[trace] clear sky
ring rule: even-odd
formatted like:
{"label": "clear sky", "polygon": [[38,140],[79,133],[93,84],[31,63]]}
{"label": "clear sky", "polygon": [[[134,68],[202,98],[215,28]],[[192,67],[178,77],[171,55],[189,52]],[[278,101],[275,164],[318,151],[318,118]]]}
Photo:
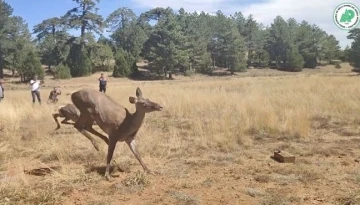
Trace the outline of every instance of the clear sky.
{"label": "clear sky", "polygon": [[[105,18],[113,11],[120,7],[129,7],[137,14],[155,7],[165,7],[169,6],[176,10],[182,7],[187,11],[202,11],[214,13],[218,10],[222,10],[224,14],[230,15],[237,11],[241,11],[246,16],[253,13],[255,20],[269,26],[276,16],[280,15],[287,20],[288,18],[293,17],[299,22],[305,20],[311,23],[315,23],[328,33],[334,35],[340,42],[342,48],[352,43],[346,39],[347,31],[343,31],[337,28],[333,21],[333,12],[336,6],[344,2],[353,3],[360,8],[360,0],[349,0],[345,1],[339,0],[274,0],[188,0],[101,0],[99,6],[99,13]],[[4,0],[14,8],[14,14],[21,16],[26,20],[31,31],[33,26],[39,23],[43,20],[49,18],[63,15],[68,10],[72,8],[76,5],[72,0]]]}

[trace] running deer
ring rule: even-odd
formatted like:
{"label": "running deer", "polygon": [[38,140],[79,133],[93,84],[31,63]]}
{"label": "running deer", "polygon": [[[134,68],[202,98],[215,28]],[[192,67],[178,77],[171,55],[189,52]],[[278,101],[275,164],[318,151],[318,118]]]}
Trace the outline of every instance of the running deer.
{"label": "running deer", "polygon": [[66,119],[60,122],[63,124],[74,124],[67,121],[71,120],[74,122],[76,122],[79,117],[79,112],[75,105],[71,104],[67,104],[63,106],[60,106],[57,113],[52,114],[53,117],[57,125],[57,127],[55,130],[61,129],[60,128],[60,124],[57,118],[61,117]]}
{"label": "running deer", "polygon": [[[128,109],[119,104],[105,94],[96,90],[88,88],[84,88],[71,94],[71,99],[73,103],[80,111],[80,115],[74,126],[77,130],[90,140],[97,151],[99,151],[99,147],[90,133],[91,133],[99,137],[108,144],[108,151],[107,155],[105,177],[108,181],[112,179],[109,173],[110,165],[116,145],[118,141],[122,142],[125,141],[145,171],[152,174],[145,164],[142,160],[136,146],[135,137],[142,124],[145,114],[155,111],[160,111],[164,108],[157,103],[153,102],[148,99],[143,98],[141,88],[136,88],[136,97],[129,97],[129,101],[131,104],[135,104],[136,110],[134,113],[130,113]],[[93,121],[110,137],[108,138],[92,128]]]}

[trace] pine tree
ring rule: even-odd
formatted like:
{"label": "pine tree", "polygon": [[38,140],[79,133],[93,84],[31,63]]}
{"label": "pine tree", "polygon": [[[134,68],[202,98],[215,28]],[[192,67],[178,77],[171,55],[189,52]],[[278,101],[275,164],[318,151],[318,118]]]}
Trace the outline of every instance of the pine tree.
{"label": "pine tree", "polygon": [[172,79],[172,73],[175,69],[183,67],[187,67],[189,63],[189,58],[188,51],[186,47],[186,37],[181,30],[181,27],[176,20],[174,13],[165,13],[159,20],[153,31],[144,46],[145,60],[146,58],[149,62],[152,70],[159,74],[164,74],[166,77],[169,73],[169,78]]}
{"label": "pine tree", "polygon": [[86,46],[77,44],[73,44],[70,49],[66,62],[66,65],[70,68],[71,76],[74,77],[88,76],[91,72],[91,61],[88,56],[88,54],[84,47]]}
{"label": "pine tree", "polygon": [[29,51],[23,62],[21,66],[22,74],[23,81],[25,82],[29,80],[35,76],[36,74],[40,80],[44,79],[45,72],[44,71],[42,68],[40,60],[34,51]]}
{"label": "pine tree", "polygon": [[128,77],[131,73],[130,67],[129,66],[124,56],[124,51],[120,50],[116,53],[115,60],[115,64],[113,73],[113,77]]}
{"label": "pine tree", "polygon": [[287,63],[286,70],[290,71],[299,72],[303,70],[304,60],[299,51],[296,45],[292,44],[289,44],[287,51]]}
{"label": "pine tree", "polygon": [[348,39],[352,39],[353,41],[351,45],[350,53],[349,57],[349,61],[351,64],[355,69],[355,71],[360,72],[360,28],[357,28],[350,30],[349,34],[347,37]]}

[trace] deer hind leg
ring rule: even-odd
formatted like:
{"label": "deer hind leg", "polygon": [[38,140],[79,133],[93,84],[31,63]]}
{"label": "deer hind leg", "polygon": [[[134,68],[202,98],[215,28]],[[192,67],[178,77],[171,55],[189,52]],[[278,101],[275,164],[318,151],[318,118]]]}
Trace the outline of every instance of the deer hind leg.
{"label": "deer hind leg", "polygon": [[90,140],[94,147],[97,151],[100,151],[99,147],[96,142],[94,138],[91,135],[85,128],[87,124],[91,118],[89,114],[87,113],[81,113],[77,121],[75,122],[74,127],[87,138]]}
{"label": "deer hind leg", "polygon": [[59,123],[57,118],[60,117],[62,117],[62,115],[58,113],[56,113],[52,114],[52,115],[57,125],[57,128],[55,130],[61,129],[60,128],[60,123]]}
{"label": "deer hind leg", "polygon": [[65,119],[61,121],[61,124],[66,124],[73,125],[75,124],[67,121],[71,120],[71,119],[66,117]]}
{"label": "deer hind leg", "polygon": [[[60,109],[59,112],[60,116],[65,118],[65,119],[61,121],[61,125],[62,124],[74,125],[75,124],[67,121],[71,120],[71,116],[72,117],[69,113],[62,109]],[[74,122],[76,122],[75,120]]]}
{"label": "deer hind leg", "polygon": [[105,136],[94,129],[93,130],[92,126],[94,123],[94,122],[92,119],[88,121],[87,122],[84,128],[89,132],[99,137],[108,145],[109,145],[109,139]]}

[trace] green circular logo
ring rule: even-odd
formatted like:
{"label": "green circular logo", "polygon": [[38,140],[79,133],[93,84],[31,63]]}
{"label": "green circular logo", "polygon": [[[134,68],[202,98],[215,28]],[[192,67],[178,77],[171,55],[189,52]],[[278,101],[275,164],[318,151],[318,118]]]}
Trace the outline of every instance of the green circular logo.
{"label": "green circular logo", "polygon": [[337,27],[344,30],[349,30],[354,28],[359,24],[360,20],[360,11],[354,4],[350,3],[343,3],[336,7],[336,8],[333,15],[333,19]]}

